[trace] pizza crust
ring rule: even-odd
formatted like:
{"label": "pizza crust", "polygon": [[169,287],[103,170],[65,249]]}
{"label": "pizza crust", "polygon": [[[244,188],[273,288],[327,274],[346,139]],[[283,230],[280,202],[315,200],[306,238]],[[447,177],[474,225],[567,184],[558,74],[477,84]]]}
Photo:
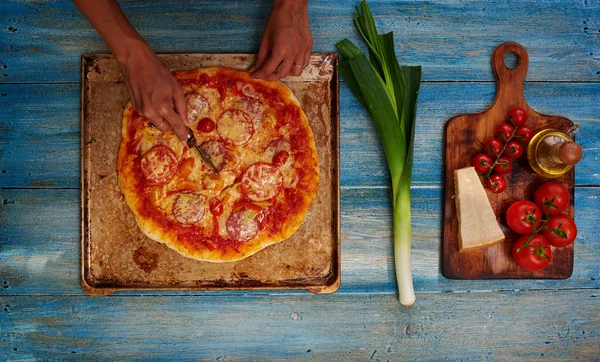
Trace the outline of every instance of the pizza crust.
{"label": "pizza crust", "polygon": [[[130,103],[124,109],[122,124],[122,138],[118,159],[118,182],[126,202],[134,215],[141,231],[152,240],[163,243],[186,257],[209,262],[229,262],[244,259],[270,245],[286,240],[300,227],[317,191],[319,176],[318,158],[313,134],[308,121],[298,101],[291,91],[280,82],[272,82],[250,78],[249,73],[225,68],[212,67],[174,74],[187,94],[200,92],[208,98],[213,118],[227,110],[219,109],[220,105],[233,103],[241,98],[234,87],[250,84],[246,89],[260,89],[250,94],[273,109],[265,109],[263,115],[277,115],[275,122],[288,122],[290,118],[295,121],[286,124],[278,131],[285,133],[289,129],[298,148],[293,149],[295,159],[290,165],[300,176],[294,188],[282,190],[272,201],[251,203],[248,207],[264,208],[256,212],[265,215],[265,224],[253,239],[243,242],[229,240],[222,226],[223,221],[217,216],[210,222],[207,218],[213,216],[207,207],[204,217],[198,225],[190,226],[177,225],[175,218],[170,218],[169,214],[152,209],[154,199],[175,190],[181,184],[188,186],[194,184],[208,200],[214,197],[220,198],[228,187],[234,189],[231,193],[235,202],[246,202],[242,193],[235,188],[242,188],[234,183],[222,185],[222,189],[214,190],[206,189],[206,183],[200,182],[209,170],[203,167],[199,157],[182,145],[171,131],[160,134],[148,127],[149,121],[137,114]],[[194,157],[194,166],[189,180],[176,176],[165,185],[151,187],[139,172],[140,160],[147,151],[156,144],[167,144],[180,159]],[[242,148],[252,146],[229,144],[229,148],[237,150],[242,159],[236,171],[239,175],[250,165],[256,163],[262,154]],[[252,145],[262,147],[275,139],[273,130],[266,129],[268,122],[258,123],[259,127]],[[214,92],[212,86],[207,88],[208,80],[228,79],[224,91]],[[210,140],[228,141],[217,134],[205,135],[193,130],[200,143]],[[230,216],[234,211],[233,206],[225,202],[225,212]],[[215,99],[216,94],[226,93],[225,98]],[[296,118],[288,117],[288,113],[297,114]],[[172,205],[168,205],[163,209],[170,210]],[[273,110],[286,110],[278,113]],[[231,182],[232,176],[225,180]],[[277,218],[273,214],[284,216]],[[270,210],[278,210],[277,214]]]}

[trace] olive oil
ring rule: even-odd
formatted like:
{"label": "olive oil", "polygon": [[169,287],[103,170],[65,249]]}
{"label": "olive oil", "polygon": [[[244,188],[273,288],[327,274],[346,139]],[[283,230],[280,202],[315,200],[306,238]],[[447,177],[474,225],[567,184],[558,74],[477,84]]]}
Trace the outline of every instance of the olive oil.
{"label": "olive oil", "polygon": [[527,156],[529,164],[536,173],[546,178],[556,178],[561,176],[568,172],[581,158],[582,152],[581,147],[572,140],[580,127],[575,125],[566,133],[556,129],[546,129],[539,132],[530,140],[527,150]]}

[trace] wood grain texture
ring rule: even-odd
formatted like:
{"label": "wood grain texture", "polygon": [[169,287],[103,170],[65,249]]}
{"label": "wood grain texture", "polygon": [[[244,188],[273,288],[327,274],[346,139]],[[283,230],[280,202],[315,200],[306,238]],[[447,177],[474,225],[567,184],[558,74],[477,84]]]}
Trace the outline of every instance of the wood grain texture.
{"label": "wood grain texture", "polygon": [[[0,84],[0,186],[5,187],[32,188],[79,188],[80,183],[79,162],[79,86],[68,84]],[[485,109],[492,103],[495,93],[495,83],[480,83],[444,82],[440,83],[423,83],[420,90],[415,139],[415,166],[413,170],[413,185],[442,185],[443,126],[445,121],[458,114],[474,113]],[[600,83],[526,83],[524,91],[527,102],[540,113],[558,115],[568,118],[581,125],[581,131],[577,137],[584,150],[583,159],[576,166],[576,185],[600,185],[600,175],[598,164],[600,157]],[[387,186],[389,182],[387,164],[373,123],[344,82],[340,84],[340,149],[341,184],[346,187]]]}
{"label": "wood grain texture", "polygon": [[[471,167],[471,159],[477,154],[483,152],[483,144],[494,136],[495,129],[501,122],[506,122],[508,113],[512,108],[521,107],[527,114],[527,124],[535,133],[550,128],[566,132],[574,125],[571,120],[558,116],[542,115],[528,105],[524,97],[523,86],[529,67],[528,53],[522,45],[515,43],[504,43],[495,50],[492,57],[492,66],[497,77],[497,91],[495,100],[490,107],[482,112],[456,116],[446,122],[444,142],[444,179],[443,260],[442,265],[443,275],[452,279],[484,279],[507,278],[562,279],[567,278],[571,275],[573,266],[573,249],[571,245],[563,248],[553,248],[552,260],[549,266],[538,272],[532,273],[518,266],[511,254],[512,245],[520,236],[504,226],[506,211],[516,200],[532,200],[535,189],[548,180],[534,173],[524,156],[514,161],[514,170],[505,176],[507,186],[503,192],[496,194],[486,190],[492,207],[506,238],[503,242],[490,247],[459,253],[459,226],[456,203],[456,189],[454,173],[458,168]],[[574,168],[564,175],[553,180],[565,186],[573,201]],[[515,69],[506,68],[505,57],[509,54],[515,54],[518,60]],[[573,218],[573,202],[563,212]]]}
{"label": "wood grain texture", "polygon": [[[78,190],[0,190],[0,248],[0,291],[5,295],[83,294],[80,286],[79,245],[80,215]],[[575,190],[576,209],[575,220],[579,222],[579,234],[575,244],[575,258],[573,275],[567,280],[494,280],[464,281],[447,279],[442,276],[440,260],[442,213],[442,193],[440,188],[412,188],[412,262],[416,293],[438,293],[467,291],[561,289],[600,288],[600,250],[597,246],[600,234],[593,220],[600,220],[600,187],[582,187]],[[392,245],[391,205],[388,188],[342,188],[341,199],[341,258],[342,278],[339,293],[346,294],[377,293],[396,294]],[[180,292],[168,291],[159,294],[194,294],[223,295],[223,293]],[[287,292],[267,291],[262,294],[279,294]],[[223,292],[227,295],[243,295],[244,293]],[[136,291],[124,294],[139,295]]]}
{"label": "wood grain texture", "polygon": [[[373,124],[345,84],[341,85],[342,283],[337,294],[317,297],[304,292],[187,292],[121,293],[110,297],[88,298],[79,287],[79,87],[81,54],[108,52],[102,40],[68,0],[0,1],[0,360],[99,360],[157,358],[256,360],[540,360],[599,360],[600,324],[598,309],[600,274],[597,224],[600,219],[600,101],[600,3],[596,1],[546,0],[498,2],[482,1],[368,0],[380,29],[395,32],[397,53],[404,64],[422,64],[424,80],[419,98],[413,189],[413,269],[418,303],[411,309],[401,308],[397,301],[392,252],[392,231],[387,166]],[[538,112],[566,117],[582,126],[578,140],[584,148],[584,158],[576,167],[575,216],[581,231],[575,246],[573,275],[567,280],[448,280],[440,274],[443,122],[456,115],[478,112],[492,104],[496,90],[489,59],[494,48],[507,40],[525,45],[530,55],[530,69],[524,87],[525,100]],[[127,16],[158,53],[190,52],[251,53],[258,51],[261,32],[272,1],[198,1],[120,0]],[[310,0],[310,14],[316,52],[333,52],[335,43],[344,38],[360,43],[350,16],[358,1]]]}
{"label": "wood grain texture", "polygon": [[[600,25],[600,4],[595,1],[574,1],[568,0],[546,1],[492,2],[455,0],[445,1],[380,0],[369,2],[379,28],[396,33],[396,47],[402,59],[409,63],[423,65],[423,80],[480,81],[492,77],[486,48],[493,48],[506,41],[516,41],[527,47],[532,55],[532,63],[540,64],[529,74],[531,81],[574,81],[587,82],[600,80],[600,44],[598,40]],[[3,1],[0,5],[0,68],[0,82],[79,82],[79,56],[83,53],[100,53],[108,51],[101,39],[78,12],[70,1]],[[129,19],[156,52],[167,53],[257,53],[265,18],[270,8],[270,1],[172,1],[129,1],[119,1]],[[335,43],[346,37],[357,43],[359,38],[353,26],[351,15],[357,2],[329,0],[310,1],[310,17],[316,52],[333,52]]]}
{"label": "wood grain texture", "polygon": [[[402,361],[407,360],[596,360],[600,358],[598,325],[600,321],[597,305],[599,295],[597,290],[583,290],[576,293],[560,291],[420,294],[418,304],[410,310],[400,308],[394,296],[369,295],[353,296],[246,296],[237,298],[221,297],[115,297],[93,298],[69,296],[55,297],[0,297],[3,338],[0,353],[9,360],[36,359],[116,360],[143,358],[207,360],[358,360]],[[538,313],[541,304],[551,313]]]}

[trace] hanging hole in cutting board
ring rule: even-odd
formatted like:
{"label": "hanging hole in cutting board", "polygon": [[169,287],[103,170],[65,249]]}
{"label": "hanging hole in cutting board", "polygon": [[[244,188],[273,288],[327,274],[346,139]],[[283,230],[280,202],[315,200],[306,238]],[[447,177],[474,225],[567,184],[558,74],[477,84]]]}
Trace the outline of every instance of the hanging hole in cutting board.
{"label": "hanging hole in cutting board", "polygon": [[520,58],[517,53],[512,52],[508,52],[504,57],[504,64],[507,69],[512,70],[516,69],[519,66],[520,62]]}

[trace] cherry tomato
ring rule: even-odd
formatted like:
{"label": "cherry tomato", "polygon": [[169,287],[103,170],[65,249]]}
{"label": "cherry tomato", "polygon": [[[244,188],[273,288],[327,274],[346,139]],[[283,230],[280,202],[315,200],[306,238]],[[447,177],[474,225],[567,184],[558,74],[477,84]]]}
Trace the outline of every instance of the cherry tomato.
{"label": "cherry tomato", "polygon": [[219,199],[215,197],[214,197],[210,200],[209,204],[209,208],[212,214],[216,216],[220,216],[223,212],[223,208],[224,208],[223,202]]}
{"label": "cherry tomato", "polygon": [[502,123],[497,126],[497,127],[495,131],[495,137],[496,137],[502,141],[506,142],[510,137],[512,134],[514,130],[514,128],[511,124],[507,123]]}
{"label": "cherry tomato", "polygon": [[506,213],[506,220],[509,227],[514,231],[520,234],[531,234],[534,230],[534,225],[536,230],[540,227],[541,223],[542,214],[539,207],[533,202],[526,200],[522,200],[514,203],[509,207]]}
{"label": "cherry tomato", "polygon": [[200,132],[208,133],[212,132],[215,128],[216,124],[213,120],[207,117],[205,117],[200,120],[197,127]]}
{"label": "cherry tomato", "polygon": [[523,144],[527,144],[531,139],[533,135],[533,133],[532,129],[526,126],[519,126],[515,132],[514,139],[519,141],[523,143]]}
{"label": "cherry tomato", "polygon": [[530,237],[529,235],[524,235],[517,239],[513,245],[512,250],[512,256],[519,265],[527,270],[534,272],[540,271],[549,265],[552,257],[552,252],[548,242],[541,234],[535,234],[529,241],[528,245],[524,246],[527,241]]}
{"label": "cherry tomato", "polygon": [[283,150],[274,155],[272,163],[275,166],[280,166],[286,163],[289,157],[289,153],[287,151]]}
{"label": "cherry tomato", "polygon": [[518,107],[511,109],[508,114],[509,120],[510,120],[517,126],[521,126],[525,124],[527,120],[527,115],[526,111],[522,108]]}
{"label": "cherry tomato", "polygon": [[511,160],[507,157],[501,156],[498,160],[496,166],[494,167],[494,171],[500,174],[507,174],[511,172],[513,168],[513,164]]}
{"label": "cherry tomato", "polygon": [[488,172],[493,164],[493,161],[491,157],[485,154],[479,154],[474,157],[472,161],[472,165],[478,173],[483,174]]}
{"label": "cherry tomato", "polygon": [[498,157],[498,156],[502,150],[504,145],[502,141],[496,138],[492,138],[484,143],[484,152],[488,155],[494,159]]}
{"label": "cherry tomato", "polygon": [[569,192],[565,186],[557,182],[547,182],[540,186],[536,191],[534,195],[534,201],[540,208],[543,214],[549,213],[551,215],[560,214],[569,204],[570,200],[570,196]]}
{"label": "cherry tomato", "polygon": [[575,239],[577,235],[577,227],[573,220],[568,216],[564,214],[558,214],[550,217],[548,221],[544,226],[541,232],[542,236],[544,236],[552,246],[559,247],[564,247],[570,245]]}
{"label": "cherry tomato", "polygon": [[520,157],[523,153],[523,146],[520,142],[514,141],[509,141],[506,146],[505,151],[503,155],[511,159],[516,159]]}
{"label": "cherry tomato", "polygon": [[487,180],[487,185],[490,190],[494,193],[499,193],[503,192],[506,188],[506,182],[505,177],[499,174],[492,174]]}

